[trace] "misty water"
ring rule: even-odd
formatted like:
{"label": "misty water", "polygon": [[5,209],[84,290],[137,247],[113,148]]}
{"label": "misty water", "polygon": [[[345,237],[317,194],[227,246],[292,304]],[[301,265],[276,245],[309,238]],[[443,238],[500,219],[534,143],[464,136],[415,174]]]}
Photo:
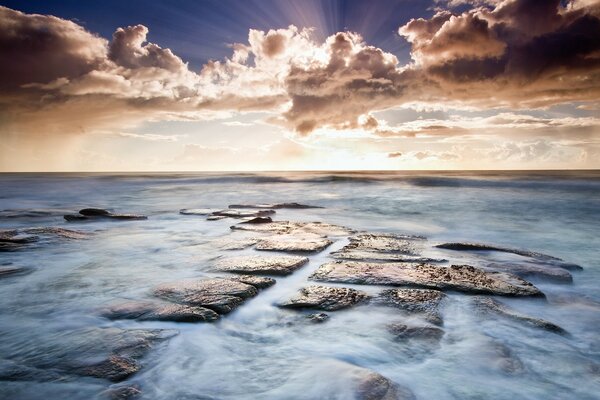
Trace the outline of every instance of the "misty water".
{"label": "misty water", "polygon": [[[44,240],[21,250],[0,253],[0,265],[30,268],[30,274],[0,278],[0,358],[25,364],[43,358],[48,368],[79,350],[71,335],[95,327],[131,329],[176,329],[179,334],[154,346],[142,359],[143,368],[124,382],[140,387],[144,399],[353,399],[353,378],[362,368],[376,372],[412,391],[418,399],[600,399],[600,172],[499,173],[370,173],[166,174],[0,174],[0,229],[57,226],[93,233],[88,240]],[[321,324],[308,323],[304,311],[278,309],[275,304],[294,295],[298,289],[311,283],[306,278],[349,240],[345,236],[334,237],[335,243],[323,252],[309,255],[310,262],[290,276],[276,278],[278,282],[215,323],[184,323],[123,320],[112,321],[102,317],[97,310],[117,300],[150,298],[153,286],[186,278],[224,276],[211,270],[218,257],[258,252],[252,249],[223,250],[216,244],[249,235],[229,230],[236,220],[207,221],[205,217],[179,214],[181,208],[224,208],[233,203],[298,202],[325,207],[318,209],[278,209],[273,219],[335,223],[362,231],[425,235],[432,244],[447,241],[471,241],[543,252],[583,266],[583,271],[572,271],[573,284],[560,284],[529,278],[547,298],[499,298],[504,303],[522,313],[556,323],[570,334],[559,335],[503,317],[473,313],[472,296],[451,292],[443,310],[445,334],[438,344],[396,340],[385,327],[390,323],[413,318],[395,309],[366,305],[328,313],[330,318]],[[88,399],[98,397],[112,382],[97,378],[68,376],[63,379],[0,380],[0,399]],[[148,215],[148,220],[67,223],[62,216],[88,206]],[[458,252],[430,248],[428,255],[446,258],[452,263],[478,265],[491,261],[515,261],[519,255]],[[378,293],[382,286],[337,285]]]}

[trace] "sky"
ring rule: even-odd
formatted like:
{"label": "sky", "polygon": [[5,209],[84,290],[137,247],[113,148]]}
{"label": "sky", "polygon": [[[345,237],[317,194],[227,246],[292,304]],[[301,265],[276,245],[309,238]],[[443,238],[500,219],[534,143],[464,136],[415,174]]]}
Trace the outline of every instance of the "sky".
{"label": "sky", "polygon": [[600,169],[600,0],[382,0],[378,1],[302,0],[101,1],[0,1],[0,171],[220,171],[313,170]]}

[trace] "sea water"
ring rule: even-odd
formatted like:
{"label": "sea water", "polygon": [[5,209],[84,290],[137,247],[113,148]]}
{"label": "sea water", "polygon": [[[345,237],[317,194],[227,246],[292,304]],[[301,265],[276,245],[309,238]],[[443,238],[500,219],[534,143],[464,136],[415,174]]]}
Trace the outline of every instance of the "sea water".
{"label": "sea water", "polygon": [[[600,172],[575,172],[369,172],[118,174],[0,174],[0,229],[57,226],[94,233],[89,240],[55,240],[18,251],[0,253],[0,264],[31,268],[31,274],[0,279],[0,360],[44,351],[49,336],[69,349],[68,332],[88,327],[151,328],[177,329],[179,334],[150,352],[142,361],[143,369],[126,381],[141,387],[145,399],[353,399],[350,380],[354,367],[370,369],[411,390],[420,399],[600,399]],[[275,304],[294,295],[298,289],[309,284],[308,276],[331,257],[327,255],[349,243],[342,237],[326,250],[311,256],[308,264],[249,301],[216,323],[189,323],[113,321],[100,317],[98,309],[117,300],[150,298],[151,289],[158,284],[189,278],[223,276],[210,271],[214,260],[227,255],[250,254],[255,250],[224,251],[214,243],[236,235],[229,229],[237,220],[206,221],[204,217],[178,214],[181,208],[225,208],[233,203],[298,202],[324,208],[276,210],[275,220],[325,221],[362,231],[425,235],[432,244],[447,241],[479,242],[547,253],[583,267],[583,271],[573,271],[573,284],[557,284],[531,279],[546,295],[547,299],[499,299],[519,312],[554,322],[570,333],[562,336],[504,318],[474,313],[470,296],[452,292],[443,310],[445,335],[436,346],[395,340],[385,326],[409,318],[392,308],[360,307],[334,312],[324,324],[305,323],[299,311],[279,309]],[[80,377],[48,382],[0,381],[0,399],[92,399],[110,385],[106,380]],[[149,220],[67,223],[61,216],[86,207],[100,207],[120,212],[146,214]],[[475,265],[498,255],[445,252],[443,257]],[[381,287],[342,285],[376,293]]]}

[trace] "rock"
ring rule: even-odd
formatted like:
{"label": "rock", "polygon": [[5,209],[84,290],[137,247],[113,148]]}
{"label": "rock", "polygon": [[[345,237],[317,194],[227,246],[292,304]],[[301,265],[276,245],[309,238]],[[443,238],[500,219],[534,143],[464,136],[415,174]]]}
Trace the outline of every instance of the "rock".
{"label": "rock", "polygon": [[225,210],[219,209],[182,209],[178,212],[183,215],[199,215],[203,216],[210,215],[224,211]]}
{"label": "rock", "polygon": [[217,215],[212,215],[208,217],[207,218],[208,221],[213,221],[220,220],[228,218],[227,216]]}
{"label": "rock", "polygon": [[19,364],[11,360],[0,359],[0,381],[53,381],[61,379],[61,375],[57,372],[53,371],[48,371]]}
{"label": "rock", "polygon": [[20,267],[8,266],[0,266],[0,279],[3,278],[12,276],[16,276],[25,275],[33,271],[29,268]]}
{"label": "rock", "polygon": [[254,296],[258,293],[256,287],[232,279],[214,278],[215,279],[189,280],[160,285],[154,289],[154,294],[158,297],[178,303],[208,308],[220,314],[224,314],[229,312],[241,305],[246,299]]}
{"label": "rock", "polygon": [[407,286],[459,291],[467,293],[492,294],[508,296],[544,296],[540,290],[530,283],[518,277],[505,273],[489,272],[467,265],[453,265],[449,267],[439,266],[428,264],[390,263],[370,263],[346,261],[336,261],[338,262],[327,263],[318,268],[308,279],[318,281],[359,284]]}
{"label": "rock", "polygon": [[42,236],[58,236],[62,238],[69,239],[80,240],[84,239],[88,239],[90,235],[89,233],[76,230],[68,229],[57,227],[38,227],[34,228],[27,228],[22,230],[29,234],[34,234]]}
{"label": "rock", "polygon": [[70,221],[89,221],[106,219],[121,220],[143,220],[147,219],[147,216],[132,214],[116,214],[103,209],[91,208],[87,208],[79,211],[79,214],[69,215],[64,215],[65,220]]}
{"label": "rock", "polygon": [[504,304],[496,300],[485,297],[475,297],[474,303],[478,311],[488,313],[493,313],[497,315],[523,323],[530,326],[558,334],[563,335],[568,335],[568,332],[559,326],[555,324],[542,319],[531,317],[520,313],[510,308]]}
{"label": "rock", "polygon": [[391,381],[387,378],[373,371],[357,367],[355,379],[356,385],[356,394],[355,398],[358,400],[414,400],[416,399],[413,393],[409,390]]}
{"label": "rock", "polygon": [[499,369],[506,373],[511,374],[522,373],[525,369],[521,360],[516,356],[515,356],[510,348],[502,343],[493,340],[489,349],[484,349],[482,353],[490,358],[491,365],[498,369]]}
{"label": "rock", "polygon": [[229,279],[241,282],[246,284],[251,285],[258,289],[264,289],[272,286],[276,283],[276,279],[265,277],[260,277],[252,275],[243,275],[239,276],[236,276]]}
{"label": "rock", "polygon": [[229,205],[229,208],[238,209],[282,209],[286,208],[291,209],[302,209],[319,208],[323,208],[323,207],[307,205],[302,204],[294,202],[289,203],[279,203],[257,204],[241,204]]}
{"label": "rock", "polygon": [[298,295],[285,302],[277,304],[279,307],[288,308],[314,309],[328,311],[334,311],[350,307],[365,301],[370,297],[364,292],[349,288],[330,287],[320,286],[308,286],[300,290]]}
{"label": "rock", "polygon": [[275,210],[256,210],[252,211],[244,210],[239,210],[230,209],[226,210],[218,211],[211,214],[215,216],[220,216],[232,218],[251,218],[271,215],[275,214]]}
{"label": "rock", "polygon": [[444,259],[438,259],[408,255],[400,253],[389,253],[372,251],[352,250],[345,250],[342,248],[341,250],[330,253],[333,258],[343,260],[374,261],[397,262],[422,263],[444,263],[449,260]]}
{"label": "rock", "polygon": [[305,317],[311,322],[316,323],[322,323],[329,319],[329,315],[325,313],[317,313],[313,314],[310,314]]}
{"label": "rock", "polygon": [[536,278],[557,283],[572,283],[573,279],[571,274],[566,269],[555,267],[538,265],[530,263],[492,263],[483,267],[487,270],[504,272],[508,272],[523,278]]}
{"label": "rock", "polygon": [[417,236],[400,235],[392,234],[380,234],[362,234],[349,238],[350,243],[342,249],[347,251],[354,250],[373,251],[391,253],[401,253],[410,255],[414,255],[418,254],[417,246],[425,238]]}
{"label": "rock", "polygon": [[309,261],[308,258],[299,256],[238,256],[218,260],[214,268],[218,271],[252,274],[281,275],[289,275]]}
{"label": "rock", "polygon": [[125,319],[148,320],[162,321],[185,322],[212,322],[218,319],[219,315],[215,312],[207,308],[199,307],[192,307],[184,305],[163,303],[138,301],[131,301],[112,305],[102,312],[103,316],[110,319]]}
{"label": "rock", "polygon": [[10,360],[27,368],[33,368],[45,371],[53,375],[77,375],[88,376],[115,381],[121,381],[141,369],[140,359],[144,356],[158,343],[171,337],[178,332],[172,330],[150,329],[137,329],[127,330],[116,328],[88,328],[72,331],[43,332],[35,341],[27,335],[14,349],[2,349]]}
{"label": "rock", "polygon": [[16,230],[0,230],[0,243],[19,244],[25,244],[35,242],[40,239],[36,236],[22,233],[15,229]]}
{"label": "rock", "polygon": [[510,253],[527,257],[545,260],[563,261],[560,258],[540,253],[517,249],[496,246],[483,244],[471,243],[444,243],[436,245],[436,247],[444,249],[460,251],[493,251]]}
{"label": "rock", "polygon": [[265,232],[278,233],[282,234],[287,233],[292,234],[311,233],[323,236],[345,236],[355,232],[349,228],[337,225],[319,222],[301,222],[279,221],[273,221],[275,222],[255,225],[239,224],[231,226],[231,230],[239,230],[261,232]]}
{"label": "rock", "polygon": [[101,393],[102,397],[106,399],[115,400],[126,400],[134,398],[139,396],[143,393],[137,385],[114,385],[109,388]]}
{"label": "rock", "polygon": [[323,250],[334,242],[322,236],[310,233],[306,233],[304,234],[281,234],[275,235],[265,238],[259,240],[255,248],[256,250],[271,251],[298,252],[318,252]]}
{"label": "rock", "polygon": [[388,289],[381,292],[374,300],[375,303],[395,307],[410,313],[414,313],[423,314],[428,321],[438,325],[442,325],[443,321],[439,308],[442,302],[447,296],[441,291],[429,289]]}
{"label": "rock", "polygon": [[395,323],[388,326],[389,331],[394,335],[396,339],[406,340],[407,339],[419,339],[437,341],[441,340],[444,334],[444,330],[438,327],[428,326],[410,326],[400,323]]}
{"label": "rock", "polygon": [[215,246],[222,250],[242,250],[246,248],[250,247],[258,243],[259,238],[220,238],[211,242],[215,245]]}
{"label": "rock", "polygon": [[107,379],[111,381],[118,382],[123,380],[137,372],[141,369],[141,365],[135,360],[131,358],[116,355],[112,355],[98,363],[81,368],[79,372],[81,375]]}
{"label": "rock", "polygon": [[243,224],[255,224],[268,223],[272,222],[272,218],[270,217],[264,217],[258,216],[260,217],[256,217],[240,222]]}

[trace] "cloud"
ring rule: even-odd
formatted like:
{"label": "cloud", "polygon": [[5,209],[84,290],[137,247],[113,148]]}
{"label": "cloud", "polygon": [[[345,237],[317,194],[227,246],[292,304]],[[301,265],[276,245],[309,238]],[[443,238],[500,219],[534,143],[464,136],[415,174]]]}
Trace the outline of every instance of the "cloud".
{"label": "cloud", "polygon": [[[264,31],[250,29],[247,43],[232,44],[232,57],[207,63],[199,72],[191,71],[188,64],[170,50],[147,41],[148,28],[142,25],[117,28],[110,41],[93,34],[74,22],[52,16],[28,14],[0,6],[0,118],[3,132],[14,134],[64,134],[133,126],[145,120],[204,119],[229,113],[264,111],[276,113],[269,121],[305,136],[320,128],[344,130],[363,129],[382,137],[448,134],[459,134],[462,128],[456,121],[390,127],[373,117],[374,112],[410,104],[461,109],[522,109],[542,107],[576,101],[597,103],[600,93],[600,0],[574,0],[565,4],[557,0],[455,1],[438,4],[438,10],[432,17],[414,19],[399,28],[398,33],[411,44],[412,63],[401,65],[395,55],[366,43],[360,34],[340,31],[319,43],[313,39],[310,29],[287,28]],[[455,12],[454,6],[460,3],[463,12]],[[530,121],[520,121],[522,127]]]}

